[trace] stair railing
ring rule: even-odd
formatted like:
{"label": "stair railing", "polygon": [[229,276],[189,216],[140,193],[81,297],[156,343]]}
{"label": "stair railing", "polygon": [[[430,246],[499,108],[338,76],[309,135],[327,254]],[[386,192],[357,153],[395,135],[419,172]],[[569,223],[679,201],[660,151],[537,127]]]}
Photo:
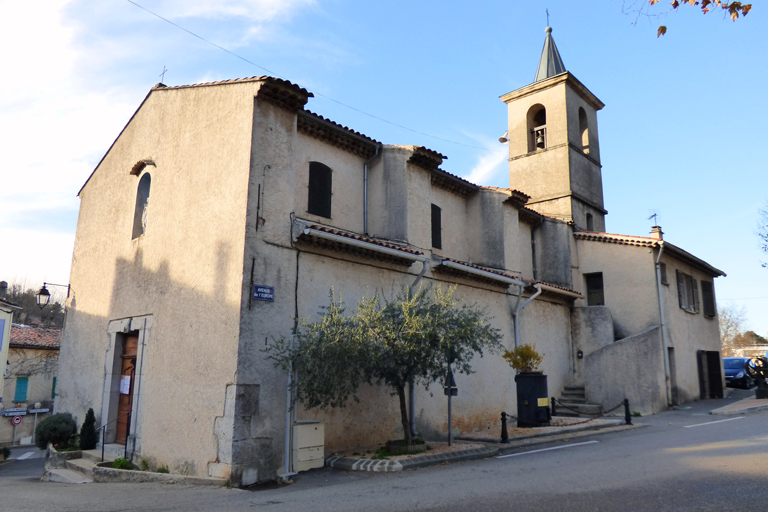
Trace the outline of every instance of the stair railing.
{"label": "stair railing", "polygon": [[105,462],[104,461],[105,435],[107,426],[126,416],[128,417],[127,422],[126,438],[126,442],[124,456],[127,460],[127,446],[128,444],[127,439],[130,435],[130,431],[131,411],[130,411],[104,424],[97,429],[101,431],[101,443],[102,445],[101,462]]}

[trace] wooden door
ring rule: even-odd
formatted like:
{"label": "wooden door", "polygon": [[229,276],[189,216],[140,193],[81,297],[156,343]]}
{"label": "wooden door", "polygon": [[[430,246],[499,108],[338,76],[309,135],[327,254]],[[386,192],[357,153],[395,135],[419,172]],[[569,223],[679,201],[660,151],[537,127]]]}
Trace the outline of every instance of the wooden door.
{"label": "wooden door", "polygon": [[129,422],[130,418],[129,414],[132,409],[132,403],[138,341],[138,336],[133,335],[126,337],[123,346],[123,352],[121,356],[121,373],[118,408],[118,418],[116,424],[116,434],[115,443],[125,445],[127,439]]}

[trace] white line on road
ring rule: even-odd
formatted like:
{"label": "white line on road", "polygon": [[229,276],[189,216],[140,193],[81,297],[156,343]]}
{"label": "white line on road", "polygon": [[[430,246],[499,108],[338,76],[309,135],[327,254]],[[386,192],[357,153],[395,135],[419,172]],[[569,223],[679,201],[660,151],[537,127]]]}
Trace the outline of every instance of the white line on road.
{"label": "white line on road", "polygon": [[730,418],[726,419],[713,421],[704,423],[697,424],[684,426],[684,428],[689,428],[701,426],[705,425],[709,425],[723,422],[741,419],[743,419],[743,415],[738,417]]}
{"label": "white line on road", "polygon": [[519,453],[498,456],[495,458],[505,458],[518,456],[547,451],[560,449],[579,446],[597,443],[600,441],[593,440],[585,442],[558,446],[535,450]]}
{"label": "white line on road", "polygon": [[30,457],[35,453],[33,452],[27,452],[17,458],[16,460],[24,460]]}

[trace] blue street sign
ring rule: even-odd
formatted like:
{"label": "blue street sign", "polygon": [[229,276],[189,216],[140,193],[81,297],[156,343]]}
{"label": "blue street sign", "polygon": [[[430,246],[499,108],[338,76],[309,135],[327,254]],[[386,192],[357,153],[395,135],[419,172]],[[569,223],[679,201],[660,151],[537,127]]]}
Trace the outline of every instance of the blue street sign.
{"label": "blue street sign", "polygon": [[256,300],[268,301],[273,302],[274,300],[274,287],[259,285],[254,285],[253,290],[253,299]]}

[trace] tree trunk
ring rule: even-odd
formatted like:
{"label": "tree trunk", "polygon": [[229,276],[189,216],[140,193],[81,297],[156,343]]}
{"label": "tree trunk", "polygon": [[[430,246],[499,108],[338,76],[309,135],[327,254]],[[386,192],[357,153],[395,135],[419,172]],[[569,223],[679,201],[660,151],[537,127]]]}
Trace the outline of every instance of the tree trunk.
{"label": "tree trunk", "polygon": [[404,386],[396,386],[399,398],[400,405],[401,419],[402,424],[404,431],[404,439],[408,445],[412,444],[412,439],[410,427],[408,419],[408,415],[406,403],[406,399],[405,390]]}

